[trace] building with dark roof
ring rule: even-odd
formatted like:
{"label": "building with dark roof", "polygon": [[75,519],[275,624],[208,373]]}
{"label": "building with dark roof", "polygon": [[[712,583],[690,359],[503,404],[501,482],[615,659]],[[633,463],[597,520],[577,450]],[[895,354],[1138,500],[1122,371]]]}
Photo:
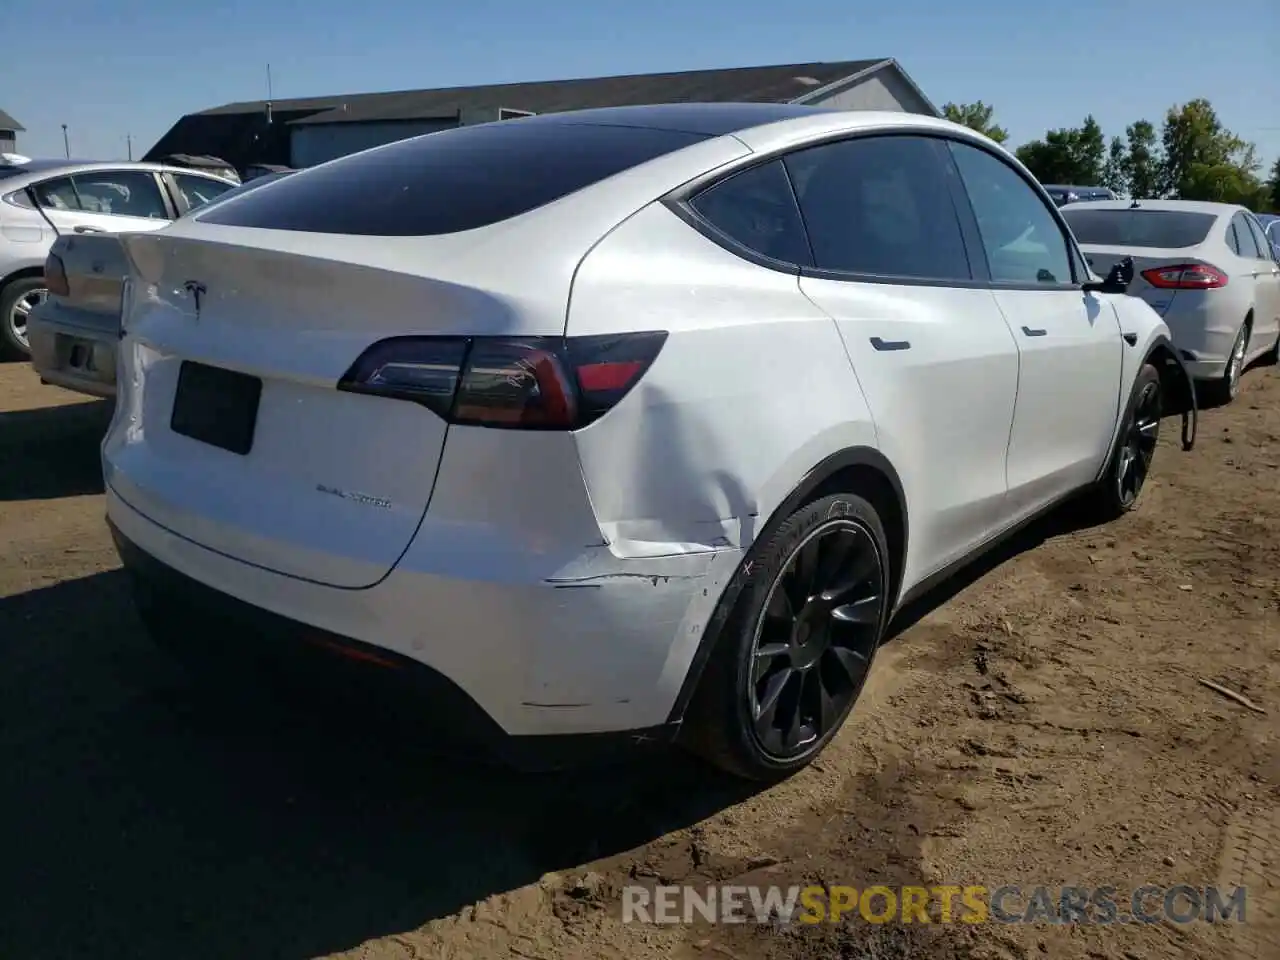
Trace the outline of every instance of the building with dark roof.
{"label": "building with dark roof", "polygon": [[242,170],[254,163],[306,167],[378,145],[455,126],[534,114],[600,107],[683,102],[752,102],[799,103],[830,108],[903,111],[937,116],[940,112],[894,59],[811,63],[378,93],[344,94],[325,97],[232,103],[182,117],[146,155],[147,160],[178,153],[218,156]]}
{"label": "building with dark roof", "polygon": [[0,153],[16,153],[16,147],[17,133],[26,129],[12,117],[0,109]]}

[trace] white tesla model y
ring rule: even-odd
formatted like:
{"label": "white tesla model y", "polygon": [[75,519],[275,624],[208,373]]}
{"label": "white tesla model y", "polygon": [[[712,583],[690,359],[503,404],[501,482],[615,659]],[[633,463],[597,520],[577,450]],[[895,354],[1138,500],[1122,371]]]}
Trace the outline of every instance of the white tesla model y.
{"label": "white tesla model y", "polygon": [[115,419],[102,447],[110,521],[147,625],[157,639],[226,663],[248,656],[329,665],[420,680],[423,705],[450,711],[447,729],[482,733],[544,763],[588,734],[640,738],[676,733],[722,767],[750,778],[774,778],[808,763],[838,730],[856,701],[889,618],[902,603],[1026,520],[1082,490],[1112,516],[1132,507],[1149,469],[1175,360],[1166,327],[1146,304],[1090,274],[1057,209],[1022,166],[989,140],[948,122],[904,114],[827,112],[799,106],[686,104],[587,111],[475,125],[383,146],[298,173],[151,234],[132,235]]}

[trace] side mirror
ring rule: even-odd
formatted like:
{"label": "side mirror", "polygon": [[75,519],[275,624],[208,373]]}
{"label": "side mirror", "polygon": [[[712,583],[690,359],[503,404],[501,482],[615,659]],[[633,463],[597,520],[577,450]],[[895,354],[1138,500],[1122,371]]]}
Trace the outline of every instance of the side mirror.
{"label": "side mirror", "polygon": [[1109,272],[1106,278],[1101,281],[1089,281],[1082,286],[1086,292],[1096,292],[1110,294],[1124,294],[1132,282],[1134,274],[1134,264],[1131,257],[1125,257],[1114,265]]}

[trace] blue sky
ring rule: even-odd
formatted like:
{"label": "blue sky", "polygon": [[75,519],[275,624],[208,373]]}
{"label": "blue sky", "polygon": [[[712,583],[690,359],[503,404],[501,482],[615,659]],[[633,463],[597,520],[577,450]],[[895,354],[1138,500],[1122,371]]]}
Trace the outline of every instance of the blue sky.
{"label": "blue sky", "polygon": [[758,0],[540,2],[478,0],[436,5],[414,0],[224,0],[186,3],[149,0],[58,0],[53,14],[48,0],[6,0],[4,21],[31,27],[0,56],[0,107],[26,126],[18,148],[29,155],[62,155],[62,124],[67,123],[73,157],[124,158],[128,133],[137,158],[182,114],[231,101],[264,98],[269,61],[277,98],[356,92],[809,61],[896,57],[935,102],[985,100],[1018,144],[1093,113],[1109,136],[1139,117],[1158,123],[1169,106],[1199,96],[1210,98],[1226,125],[1256,145],[1268,163],[1280,155],[1280,1],[1242,0],[1220,7],[1194,0],[1139,3],[1123,0],[1034,5],[1001,0],[952,5],[922,0],[769,2]]}

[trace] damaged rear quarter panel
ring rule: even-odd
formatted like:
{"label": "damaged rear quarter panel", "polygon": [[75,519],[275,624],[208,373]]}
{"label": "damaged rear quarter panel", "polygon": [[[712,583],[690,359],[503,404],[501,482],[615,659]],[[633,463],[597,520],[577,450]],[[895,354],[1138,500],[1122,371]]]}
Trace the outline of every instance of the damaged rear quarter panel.
{"label": "damaged rear quarter panel", "polygon": [[630,330],[668,330],[669,337],[657,360],[630,394],[604,418],[575,435],[583,471],[597,521],[612,552],[620,558],[649,557],[748,547],[782,499],[827,455],[852,446],[875,446],[874,426],[833,321],[800,293],[796,276],[746,262],[701,235],[660,204],[653,203],[625,222],[590,252],[576,272],[566,332],[574,336]]}

